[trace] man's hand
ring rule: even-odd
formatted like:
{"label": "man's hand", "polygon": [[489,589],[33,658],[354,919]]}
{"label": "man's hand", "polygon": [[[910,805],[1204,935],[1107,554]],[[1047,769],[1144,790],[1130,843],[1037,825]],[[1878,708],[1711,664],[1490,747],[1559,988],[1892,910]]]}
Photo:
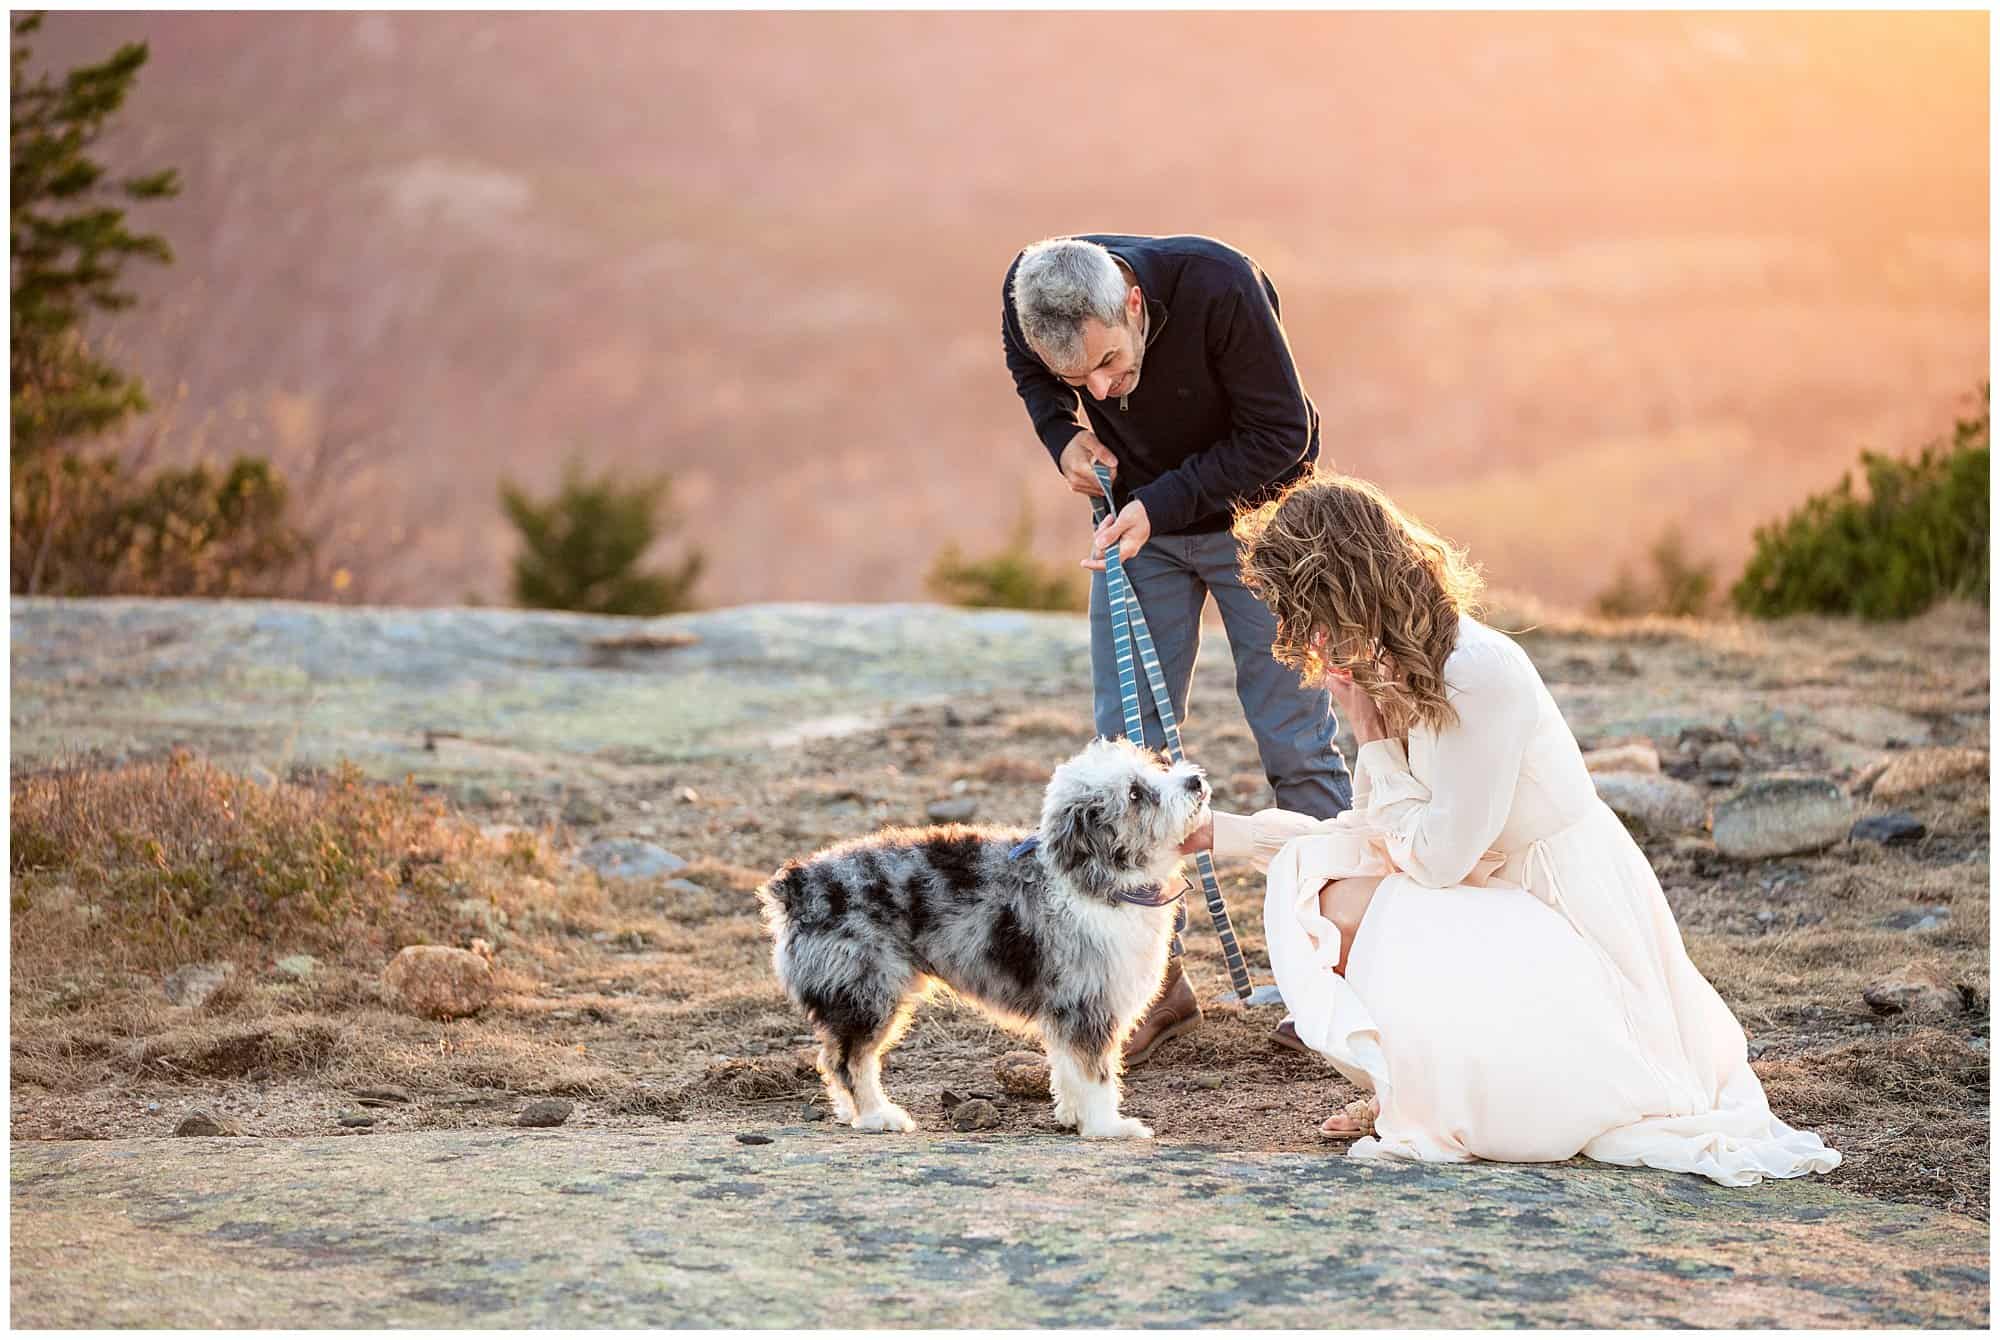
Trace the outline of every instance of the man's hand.
{"label": "man's hand", "polygon": [[1150,537],[1150,522],[1143,503],[1135,499],[1114,515],[1108,516],[1093,535],[1091,556],[1080,565],[1095,572],[1106,569],[1105,553],[1112,544],[1117,544],[1121,561],[1128,561],[1136,555]]}
{"label": "man's hand", "polygon": [[1104,495],[1092,467],[1093,462],[1105,465],[1115,483],[1118,463],[1115,457],[1094,433],[1086,429],[1079,432],[1062,451],[1059,464],[1065,478],[1074,492],[1096,498]]}

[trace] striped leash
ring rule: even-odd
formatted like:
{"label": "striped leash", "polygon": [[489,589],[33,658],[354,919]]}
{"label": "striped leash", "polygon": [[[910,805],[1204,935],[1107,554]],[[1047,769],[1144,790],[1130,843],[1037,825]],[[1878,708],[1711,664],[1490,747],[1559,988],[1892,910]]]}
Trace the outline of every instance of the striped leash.
{"label": "striped leash", "polygon": [[[1184,759],[1176,717],[1164,681],[1163,672],[1142,610],[1124,568],[1116,543],[1106,550],[1106,582],[1125,727],[1128,739],[1143,747],[1146,743],[1135,668],[1142,664],[1161,724],[1169,758],[1177,762]],[[1239,998],[1249,1002],[1254,992],[1218,885],[1210,853],[1202,850],[1195,857],[1206,903],[1219,938],[1232,983]],[[1092,465],[1104,496],[1092,499],[1094,523],[1100,524],[1113,508],[1111,475],[1101,463]]]}

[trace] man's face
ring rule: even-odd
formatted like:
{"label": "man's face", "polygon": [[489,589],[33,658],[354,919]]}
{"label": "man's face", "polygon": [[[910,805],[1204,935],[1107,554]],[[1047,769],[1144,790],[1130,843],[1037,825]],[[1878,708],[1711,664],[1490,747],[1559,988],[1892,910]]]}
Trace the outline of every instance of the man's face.
{"label": "man's face", "polygon": [[1086,392],[1101,401],[1129,393],[1137,386],[1144,350],[1142,337],[1144,297],[1135,285],[1128,290],[1124,319],[1114,327],[1087,317],[1080,327],[1084,354],[1075,364],[1063,367],[1050,363],[1051,370],[1068,385]]}

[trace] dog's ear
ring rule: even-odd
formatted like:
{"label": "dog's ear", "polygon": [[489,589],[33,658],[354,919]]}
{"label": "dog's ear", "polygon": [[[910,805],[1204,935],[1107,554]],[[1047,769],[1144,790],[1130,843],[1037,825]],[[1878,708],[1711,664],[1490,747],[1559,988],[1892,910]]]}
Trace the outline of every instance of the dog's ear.
{"label": "dog's ear", "polygon": [[1050,817],[1044,837],[1044,850],[1051,866],[1075,887],[1094,893],[1107,894],[1113,883],[1116,865],[1110,815],[1102,797],[1085,793],[1056,808]]}

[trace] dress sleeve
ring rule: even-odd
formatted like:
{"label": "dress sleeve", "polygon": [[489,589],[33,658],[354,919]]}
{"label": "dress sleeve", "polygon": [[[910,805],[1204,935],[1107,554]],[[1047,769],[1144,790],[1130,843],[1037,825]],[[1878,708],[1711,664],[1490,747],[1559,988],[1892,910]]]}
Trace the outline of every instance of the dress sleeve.
{"label": "dress sleeve", "polygon": [[1533,679],[1496,649],[1480,648],[1447,669],[1448,698],[1460,721],[1438,732],[1421,725],[1411,731],[1408,750],[1397,740],[1373,741],[1357,749],[1355,772],[1366,780],[1370,820],[1385,832],[1388,850],[1397,867],[1427,887],[1442,888],[1465,883],[1500,833],[1511,810],[1521,765],[1538,714]]}
{"label": "dress sleeve", "polygon": [[1217,862],[1248,863],[1265,870],[1277,853],[1290,839],[1310,833],[1322,827],[1324,823],[1305,814],[1273,808],[1248,816],[1212,811],[1214,826],[1212,857]]}

